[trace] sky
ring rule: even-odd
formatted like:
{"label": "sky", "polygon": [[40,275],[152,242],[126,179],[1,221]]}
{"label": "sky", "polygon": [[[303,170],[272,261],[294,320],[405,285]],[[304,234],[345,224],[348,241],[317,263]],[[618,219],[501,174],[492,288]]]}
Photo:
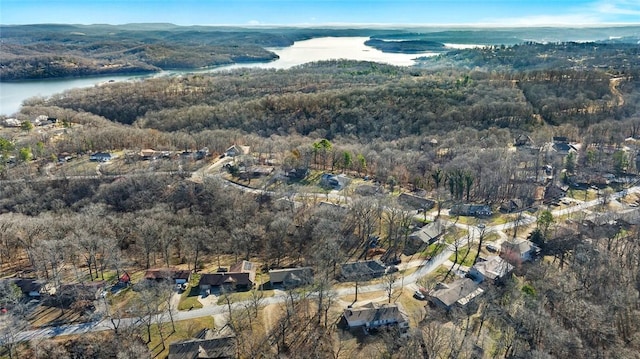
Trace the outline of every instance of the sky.
{"label": "sky", "polygon": [[532,26],[555,25],[563,26],[621,24],[640,24],[640,0],[431,0],[0,0],[0,25],[48,23],[91,24],[159,23],[172,23],[178,25],[287,25],[300,26],[356,24],[371,25],[480,25],[503,26]]}

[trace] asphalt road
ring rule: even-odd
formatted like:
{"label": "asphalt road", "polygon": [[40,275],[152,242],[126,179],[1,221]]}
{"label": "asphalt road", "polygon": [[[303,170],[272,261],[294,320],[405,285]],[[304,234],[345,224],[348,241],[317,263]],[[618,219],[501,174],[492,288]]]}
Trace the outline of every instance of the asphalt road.
{"label": "asphalt road", "polygon": [[[51,327],[34,330],[23,331],[17,334],[14,340],[21,341],[59,336],[111,330],[114,328],[109,319],[100,321]],[[454,245],[449,245],[437,256],[418,264],[419,269],[407,276],[401,276],[392,284],[393,288],[407,287],[416,283],[419,279],[433,271],[445,262],[454,251]],[[174,320],[184,320],[208,316],[225,314],[228,309],[225,305],[215,305],[197,309],[174,313]],[[569,207],[552,211],[553,216],[560,216],[584,210],[602,204],[603,198],[574,204]],[[486,227],[485,232],[498,232],[515,227],[517,225],[524,225],[533,223],[538,219],[534,216],[525,213],[518,223],[516,221],[498,225]],[[479,229],[474,226],[462,224],[456,224],[469,230],[469,234],[457,240],[458,247],[464,246],[479,236]],[[286,292],[277,292],[274,296],[262,299],[261,305],[275,304],[284,302],[287,298]],[[358,293],[364,293],[385,290],[386,283],[358,286]],[[609,199],[618,199],[628,194],[640,193],[640,186],[635,186],[620,192],[610,194]],[[355,285],[351,287],[336,288],[335,293],[340,296],[355,294]],[[139,322],[140,318],[121,319],[120,327],[125,327]],[[156,321],[170,322],[169,314],[165,313],[156,317]],[[235,308],[245,307],[249,302],[238,302],[231,305]],[[258,194],[260,190],[250,189],[237,185],[236,187]]]}

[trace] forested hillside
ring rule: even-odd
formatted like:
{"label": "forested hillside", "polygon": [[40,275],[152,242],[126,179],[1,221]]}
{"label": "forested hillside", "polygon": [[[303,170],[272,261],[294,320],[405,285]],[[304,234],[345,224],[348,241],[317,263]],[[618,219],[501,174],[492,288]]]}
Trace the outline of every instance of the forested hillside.
{"label": "forested hillside", "polygon": [[277,59],[277,55],[265,48],[290,46],[296,41],[322,36],[365,36],[389,33],[391,30],[308,29],[304,28],[258,29],[195,26],[183,27],[167,24],[133,24],[116,26],[108,25],[66,25],[40,24],[42,25],[0,26],[3,41],[0,45],[0,81],[7,81],[117,74],[150,73],[170,69],[194,69],[246,62],[266,62]]}
{"label": "forested hillside", "polygon": [[[337,61],[307,65],[288,71],[248,70],[210,75],[195,75],[177,78],[166,78],[134,83],[114,84],[101,88],[75,90],[51,101],[57,106],[85,110],[118,122],[167,131],[235,128],[267,136],[271,134],[286,134],[293,130],[303,136],[321,128],[326,131],[325,137],[355,136],[361,139],[374,138],[392,139],[427,133],[441,133],[461,127],[484,129],[492,127],[529,130],[545,123],[552,125],[572,124],[582,128],[605,119],[623,119],[636,112],[639,64],[637,47],[627,45],[573,44],[540,45],[526,44],[510,48],[485,48],[453,53],[431,60],[438,70],[404,69],[386,65]],[[481,71],[473,61],[481,61],[485,67],[502,71]],[[595,51],[598,55],[595,59],[589,54]],[[629,97],[629,101],[622,101],[621,96]],[[516,65],[527,60],[527,65]]]}
{"label": "forested hillside", "polygon": [[[637,358],[640,348],[640,192],[638,172],[640,149],[640,62],[637,45],[593,43],[523,43],[516,46],[494,46],[448,52],[411,68],[341,60],[313,63],[286,70],[247,69],[103,84],[27,101],[16,118],[19,127],[3,127],[0,136],[0,277],[39,279],[60,290],[35,304],[10,285],[1,282],[0,356],[45,358],[70,357],[164,357],[171,342],[193,337],[200,329],[225,327],[236,337],[232,355],[242,358]],[[495,257],[500,250],[486,245],[530,239],[540,251],[532,261],[517,260],[501,280],[483,282],[481,295],[444,309],[419,297],[458,281],[483,259]],[[232,58],[238,49],[213,41],[201,47],[196,43],[211,35],[188,29],[196,39],[168,48],[149,40],[153,36],[168,38],[154,27],[129,29],[149,32],[135,57],[147,66],[166,66],[155,61],[167,54],[166,61],[210,63],[219,50]],[[369,301],[403,305],[410,329],[345,330],[340,318]],[[257,264],[256,286],[232,292],[208,292],[197,285],[202,275],[221,275],[242,259]],[[90,335],[18,342],[21,334],[35,327],[50,334],[72,322],[81,326],[79,333],[101,319],[104,331]],[[271,287],[269,269],[311,266],[314,278],[298,288]],[[148,285],[145,271],[155,267],[176,267],[193,275],[185,287]],[[387,265],[380,277],[345,280],[341,265],[374,258]],[[292,39],[268,31],[261,35],[219,30],[230,38],[250,37],[243,51]],[[411,234],[437,222],[447,224],[437,240],[412,246]],[[107,285],[104,295],[78,299],[73,284]],[[3,44],[26,58],[37,58],[35,42]],[[488,208],[490,215],[476,217],[453,210],[471,204]],[[129,52],[116,41],[94,51]],[[90,158],[97,154],[115,155],[105,162]],[[214,307],[218,312],[202,314],[206,325],[193,318]],[[80,41],[72,45],[82,54],[89,50]],[[402,201],[403,194],[420,202],[417,206]],[[311,33],[292,31],[298,39]],[[189,54],[197,47],[207,55]],[[425,271],[437,259],[443,264]],[[133,284],[122,284],[124,272]]]}

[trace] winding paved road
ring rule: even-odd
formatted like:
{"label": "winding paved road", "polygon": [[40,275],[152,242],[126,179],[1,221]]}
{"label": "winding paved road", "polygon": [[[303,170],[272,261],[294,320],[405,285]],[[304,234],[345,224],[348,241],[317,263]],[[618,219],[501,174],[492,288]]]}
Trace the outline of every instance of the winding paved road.
{"label": "winding paved road", "polygon": [[[14,341],[19,341],[93,332],[109,330],[113,329],[112,325],[108,318],[100,321],[77,324],[43,328],[35,330],[22,331],[15,337]],[[406,287],[415,283],[421,278],[430,273],[447,261],[450,256],[454,251],[454,245],[449,245],[439,254],[429,260],[420,261],[411,265],[419,267],[416,271],[409,275],[402,277],[392,284],[393,288]],[[215,315],[221,315],[227,312],[227,307],[223,305],[215,305],[197,309],[174,313],[174,320],[184,320]],[[604,197],[593,200],[576,204],[569,207],[552,211],[553,216],[561,216],[580,211],[602,204]],[[498,225],[485,227],[487,232],[501,232],[519,225],[524,225],[535,223],[536,217],[525,213],[518,223],[516,221]],[[469,230],[468,234],[457,240],[457,246],[461,247],[475,240],[480,235],[477,227],[464,224],[455,224]],[[275,304],[284,302],[287,298],[287,294],[278,290],[274,296],[262,299],[261,305]],[[359,286],[358,293],[364,293],[385,290],[386,283]],[[635,186],[630,188],[610,195],[609,200],[618,199],[626,195],[640,192],[640,186]],[[355,286],[339,288],[334,291],[339,296],[355,294]],[[120,328],[138,323],[140,318],[121,319]],[[235,187],[254,193],[262,193],[267,192],[232,184]],[[156,321],[168,322],[170,319],[167,313],[163,315],[156,317]],[[231,305],[235,308],[239,308],[248,304],[248,302],[238,302]],[[220,166],[224,161],[219,161],[206,169],[209,170]],[[198,180],[206,176],[206,170],[195,175]]]}

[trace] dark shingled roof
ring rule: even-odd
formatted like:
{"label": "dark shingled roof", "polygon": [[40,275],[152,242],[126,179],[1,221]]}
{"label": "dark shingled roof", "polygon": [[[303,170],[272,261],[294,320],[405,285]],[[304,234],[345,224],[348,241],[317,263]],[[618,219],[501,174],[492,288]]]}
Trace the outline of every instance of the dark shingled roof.
{"label": "dark shingled roof", "polygon": [[208,358],[225,359],[236,358],[236,342],[235,337],[230,336],[215,338],[215,334],[211,330],[205,329],[198,334],[196,338],[170,344],[169,349],[169,359],[193,359]]}
{"label": "dark shingled roof", "polygon": [[202,285],[219,286],[225,284],[234,284],[238,286],[250,286],[254,283],[250,279],[249,273],[232,273],[224,273],[202,274],[200,279],[199,286]]}
{"label": "dark shingled roof", "polygon": [[188,280],[191,273],[187,270],[179,270],[171,268],[160,268],[158,269],[151,269],[146,271],[145,275],[145,279],[153,280],[168,279],[183,279]]}
{"label": "dark shingled roof", "polygon": [[350,280],[369,278],[384,275],[386,268],[380,261],[376,260],[368,260],[370,261],[365,261],[346,263],[342,265],[341,270],[342,275],[345,279]]}

